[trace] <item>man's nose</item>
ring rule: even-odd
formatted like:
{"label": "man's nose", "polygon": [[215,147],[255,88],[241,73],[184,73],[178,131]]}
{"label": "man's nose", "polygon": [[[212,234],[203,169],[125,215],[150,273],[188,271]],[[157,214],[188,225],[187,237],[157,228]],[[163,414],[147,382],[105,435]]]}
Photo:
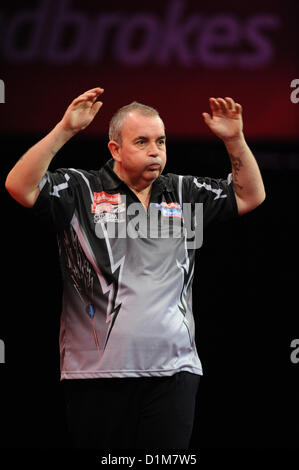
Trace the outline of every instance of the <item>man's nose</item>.
{"label": "man's nose", "polygon": [[159,149],[156,143],[154,142],[149,145],[148,152],[150,156],[158,157],[159,155]]}

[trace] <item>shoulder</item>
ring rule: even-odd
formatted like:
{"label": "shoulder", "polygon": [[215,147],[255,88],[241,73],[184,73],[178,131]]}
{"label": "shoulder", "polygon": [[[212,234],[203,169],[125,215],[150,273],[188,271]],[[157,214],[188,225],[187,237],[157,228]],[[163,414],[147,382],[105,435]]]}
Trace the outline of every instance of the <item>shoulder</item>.
{"label": "shoulder", "polygon": [[51,179],[53,181],[61,179],[66,181],[72,184],[83,185],[87,182],[92,180],[98,176],[98,171],[94,170],[86,170],[74,168],[60,168],[52,172],[48,171],[45,175],[47,179]]}
{"label": "shoulder", "polygon": [[199,183],[203,183],[208,179],[204,177],[198,177],[191,175],[183,175],[171,173],[168,173],[160,176],[162,182],[163,181],[165,185],[169,187],[169,189],[176,189],[181,188],[185,190],[185,191],[191,188],[193,184]]}

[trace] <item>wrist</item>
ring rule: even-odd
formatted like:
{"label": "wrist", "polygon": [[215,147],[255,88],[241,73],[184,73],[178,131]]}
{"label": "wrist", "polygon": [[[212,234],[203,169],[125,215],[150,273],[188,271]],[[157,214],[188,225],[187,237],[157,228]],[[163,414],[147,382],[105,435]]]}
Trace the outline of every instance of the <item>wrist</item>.
{"label": "wrist", "polygon": [[63,121],[59,121],[56,125],[53,130],[58,135],[60,139],[64,141],[64,143],[68,141],[70,139],[76,134],[77,134],[77,131],[72,130],[74,129],[67,128],[64,126]]}
{"label": "wrist", "polygon": [[245,151],[246,151],[248,147],[245,138],[243,134],[237,137],[223,141],[227,150],[229,154],[241,154]]}
{"label": "wrist", "polygon": [[238,135],[228,138],[226,138],[222,139],[225,145],[234,144],[241,144],[246,142],[245,139],[244,133],[242,132],[241,131]]}

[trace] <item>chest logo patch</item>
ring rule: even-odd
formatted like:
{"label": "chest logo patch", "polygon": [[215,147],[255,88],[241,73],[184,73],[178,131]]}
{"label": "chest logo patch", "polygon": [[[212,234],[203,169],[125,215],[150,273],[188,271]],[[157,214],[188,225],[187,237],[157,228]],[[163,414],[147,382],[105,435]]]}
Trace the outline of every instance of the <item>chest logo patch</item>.
{"label": "chest logo patch", "polygon": [[94,192],[93,204],[92,202],[91,207],[91,211],[94,216],[94,221],[95,223],[112,221],[117,222],[122,221],[123,217],[120,218],[120,214],[124,213],[126,209],[124,201],[122,204],[121,196],[120,193],[113,194],[109,194],[104,191],[98,192],[100,193]]}
{"label": "chest logo patch", "polygon": [[166,217],[178,217],[182,219],[183,218],[182,209],[179,203],[173,202],[167,203],[163,201],[163,202],[155,204],[158,209],[161,210],[161,214]]}

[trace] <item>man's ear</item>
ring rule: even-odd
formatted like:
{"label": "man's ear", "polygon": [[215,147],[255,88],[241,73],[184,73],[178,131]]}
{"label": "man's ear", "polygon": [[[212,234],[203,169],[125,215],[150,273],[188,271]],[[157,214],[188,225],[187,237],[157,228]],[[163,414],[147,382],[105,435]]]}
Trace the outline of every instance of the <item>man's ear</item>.
{"label": "man's ear", "polygon": [[112,140],[108,142],[108,148],[113,158],[118,162],[122,161],[121,160],[120,153],[120,148],[121,148],[120,144],[115,141]]}

